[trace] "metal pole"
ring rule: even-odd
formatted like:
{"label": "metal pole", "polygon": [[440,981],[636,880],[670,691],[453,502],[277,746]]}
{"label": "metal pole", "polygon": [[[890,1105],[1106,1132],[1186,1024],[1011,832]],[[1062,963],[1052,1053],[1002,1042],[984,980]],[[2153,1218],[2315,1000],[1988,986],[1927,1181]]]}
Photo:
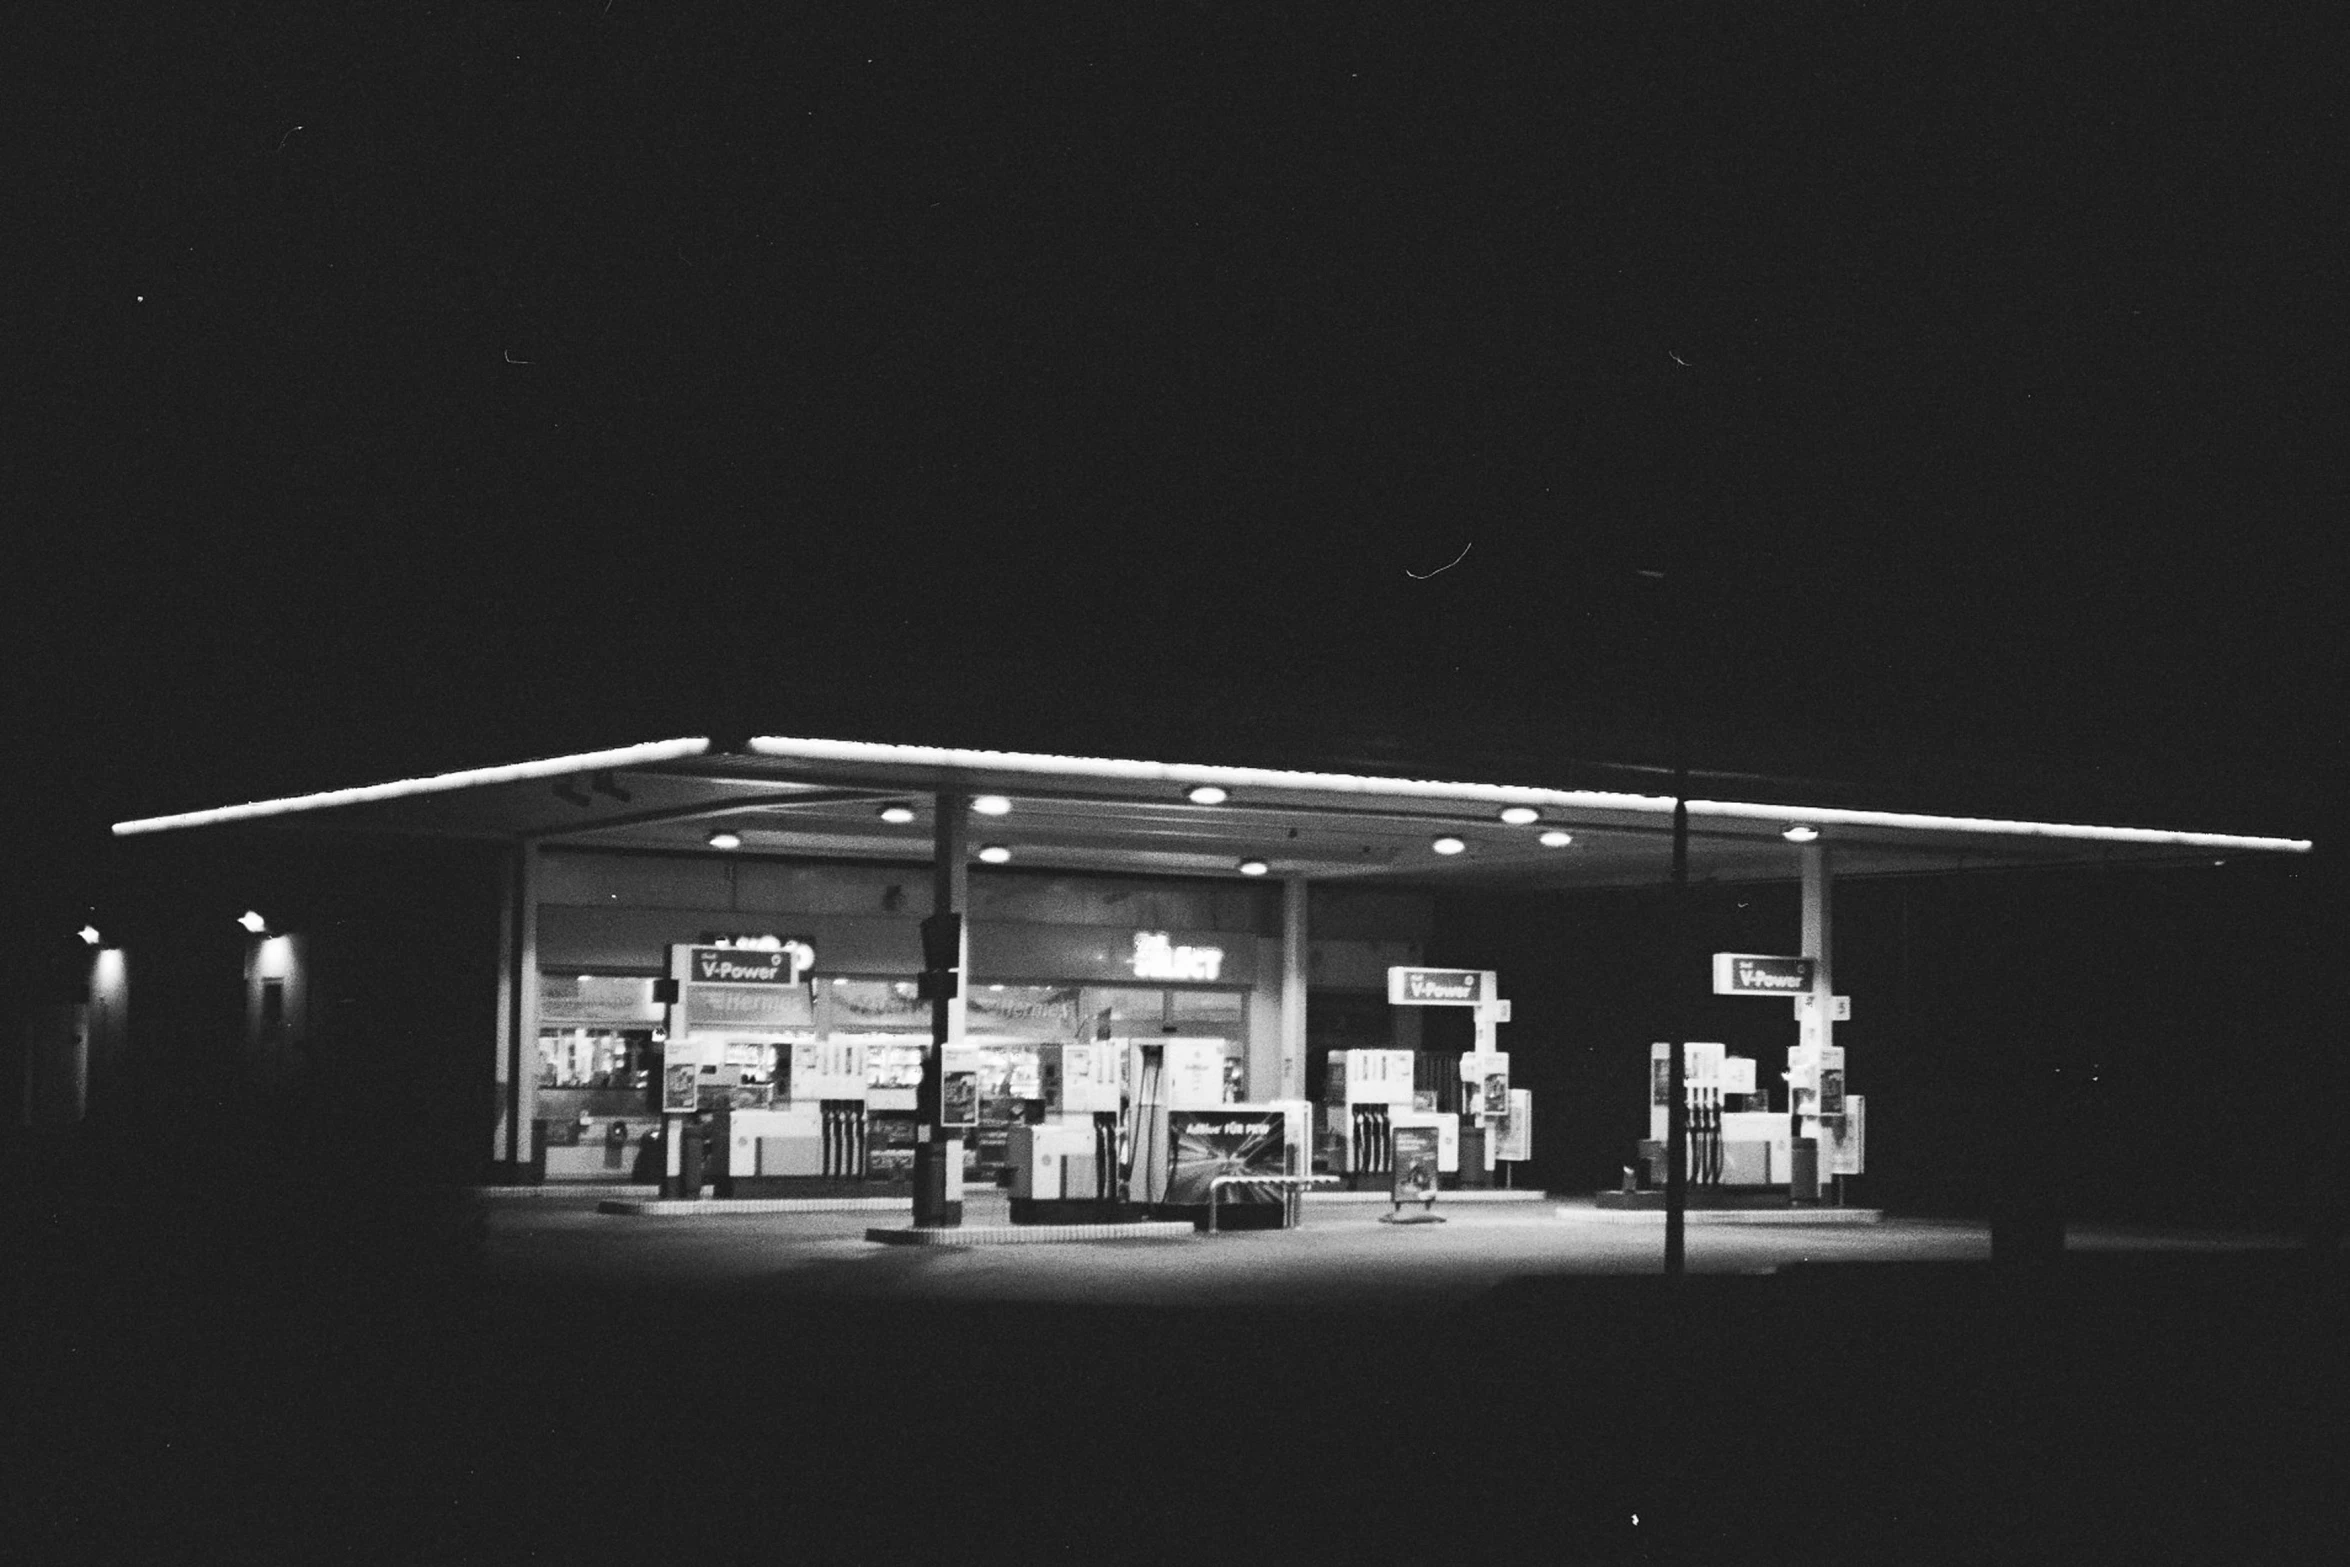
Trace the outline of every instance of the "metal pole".
{"label": "metal pole", "polygon": [[[959,1197],[961,1139],[948,1136],[944,1095],[944,1053],[964,1036],[964,997],[959,993],[953,997],[932,996],[932,1045],[925,1058],[917,1098],[917,1146],[915,1151],[914,1224],[923,1227],[954,1227],[960,1225],[962,1204]],[[964,912],[968,889],[968,796],[959,790],[941,790],[935,797],[933,915],[952,915]],[[968,979],[968,932],[965,928],[958,972]]]}
{"label": "metal pole", "polygon": [[1641,569],[1635,574],[1653,586],[1655,657],[1659,669],[1674,772],[1672,872],[1666,958],[1668,1035],[1665,1274],[1674,1278],[1685,1272],[1685,1227],[1687,1196],[1686,1048],[1690,1031],[1685,970],[1690,954],[1692,926],[1688,903],[1688,653],[1682,644],[1687,628],[1667,624],[1667,574],[1662,570]]}
{"label": "metal pole", "polygon": [[1665,1273],[1677,1277],[1685,1272],[1685,1220],[1687,1200],[1686,1142],[1687,1132],[1686,1087],[1686,977],[1682,971],[1688,948],[1688,820],[1686,802],[1687,772],[1685,756],[1676,759],[1673,831],[1672,894],[1668,959],[1669,1013],[1671,1020],[1668,1077]]}

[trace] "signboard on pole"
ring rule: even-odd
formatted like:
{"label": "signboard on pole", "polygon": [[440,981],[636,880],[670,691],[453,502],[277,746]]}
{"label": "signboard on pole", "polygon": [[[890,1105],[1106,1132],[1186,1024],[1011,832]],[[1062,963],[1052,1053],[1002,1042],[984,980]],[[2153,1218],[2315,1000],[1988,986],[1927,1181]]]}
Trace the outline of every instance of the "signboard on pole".
{"label": "signboard on pole", "polygon": [[661,1108],[665,1114],[694,1114],[698,1108],[701,1063],[698,1050],[692,1041],[673,1035],[664,1044]]}
{"label": "signboard on pole", "polygon": [[688,1031],[746,1029],[806,1028],[813,1024],[812,1004],[803,984],[804,958],[813,959],[812,948],[797,940],[768,947],[685,945],[672,948],[671,975],[678,983],[679,1026]]}
{"label": "signboard on pole", "polygon": [[1508,1093],[1508,1113],[1497,1124],[1494,1158],[1498,1161],[1517,1162],[1529,1161],[1532,1157],[1531,1090],[1511,1089]]}
{"label": "signboard on pole", "polygon": [[1445,1005],[1474,1007],[1497,999],[1496,971],[1482,971],[1403,966],[1393,966],[1387,969],[1388,1003],[1396,1005]]}
{"label": "signboard on pole", "polygon": [[1713,954],[1713,993],[1721,995],[1794,995],[1814,989],[1816,960],[1810,957],[1725,953]]}
{"label": "signboard on pole", "polygon": [[1860,1095],[1845,1095],[1843,1114],[1821,1118],[1821,1141],[1827,1172],[1832,1175],[1858,1175],[1865,1172],[1865,1097]]}
{"label": "signboard on pole", "polygon": [[1462,1111],[1497,1117],[1509,1113],[1510,1065],[1507,1052],[1468,1052],[1461,1056]]}

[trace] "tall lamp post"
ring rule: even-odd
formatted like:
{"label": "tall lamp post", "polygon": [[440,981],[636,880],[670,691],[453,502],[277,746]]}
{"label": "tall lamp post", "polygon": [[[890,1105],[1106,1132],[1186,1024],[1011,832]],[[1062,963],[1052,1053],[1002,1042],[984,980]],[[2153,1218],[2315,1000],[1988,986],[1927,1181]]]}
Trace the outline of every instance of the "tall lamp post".
{"label": "tall lamp post", "polygon": [[1665,1274],[1676,1278],[1685,1272],[1687,1159],[1686,1052],[1689,1029],[1684,964],[1691,958],[1688,875],[1688,774],[1685,657],[1666,612],[1664,572],[1644,569],[1636,574],[1653,587],[1653,625],[1673,774],[1674,806],[1672,823],[1671,890],[1667,924],[1667,1007],[1668,1038],[1666,1174]]}

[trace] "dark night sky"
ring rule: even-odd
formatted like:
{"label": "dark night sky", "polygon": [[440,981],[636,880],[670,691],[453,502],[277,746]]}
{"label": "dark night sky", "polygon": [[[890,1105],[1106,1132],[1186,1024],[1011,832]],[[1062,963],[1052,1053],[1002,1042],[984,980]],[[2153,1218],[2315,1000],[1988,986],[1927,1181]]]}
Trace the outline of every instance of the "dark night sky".
{"label": "dark night sky", "polygon": [[1848,757],[2070,756],[2203,823],[2305,833],[2339,779],[2343,324],[2340,118],[2324,40],[2204,5],[1995,23],[1866,7],[1526,7],[1507,21],[1440,8],[651,5],[76,7],[33,28],[28,232],[48,263],[16,298],[12,484],[28,484],[9,615],[35,837],[124,814],[692,728],[720,692],[760,728],[1201,752],[1224,724],[1346,752],[1543,736],[1565,755],[1651,735],[1639,567],[1666,568],[1689,639],[1699,742],[1801,771]]}

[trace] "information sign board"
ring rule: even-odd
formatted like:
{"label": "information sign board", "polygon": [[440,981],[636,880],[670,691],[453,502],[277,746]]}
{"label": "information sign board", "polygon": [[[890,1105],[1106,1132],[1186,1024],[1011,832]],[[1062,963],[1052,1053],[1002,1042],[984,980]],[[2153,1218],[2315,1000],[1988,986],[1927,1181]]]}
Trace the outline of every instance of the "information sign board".
{"label": "information sign board", "polygon": [[1815,982],[1816,959],[1805,957],[1716,952],[1713,956],[1713,993],[1723,995],[1790,995],[1811,990]]}
{"label": "information sign board", "polygon": [[1476,1006],[1496,999],[1496,972],[1405,966],[1387,968],[1388,1002],[1395,1005],[1435,1005]]}

